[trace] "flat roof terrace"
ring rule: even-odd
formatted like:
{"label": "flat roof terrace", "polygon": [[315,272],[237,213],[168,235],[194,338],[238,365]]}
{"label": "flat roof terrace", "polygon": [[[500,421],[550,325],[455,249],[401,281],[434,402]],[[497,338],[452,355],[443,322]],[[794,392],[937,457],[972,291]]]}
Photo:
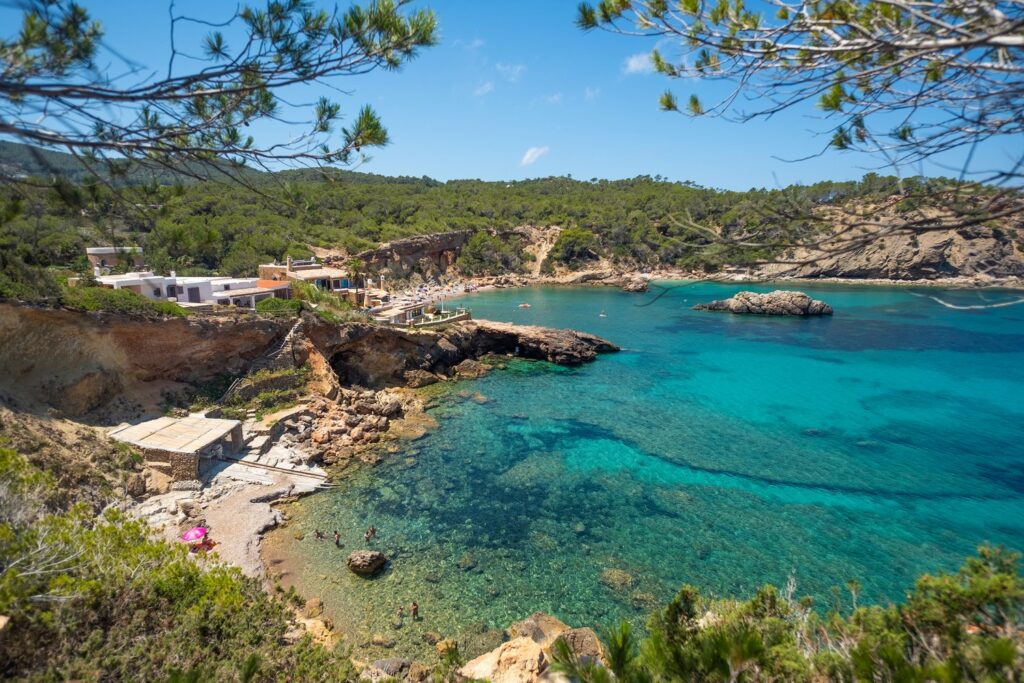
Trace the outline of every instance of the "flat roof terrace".
{"label": "flat roof terrace", "polygon": [[143,449],[166,451],[187,454],[197,454],[205,448],[230,435],[233,448],[242,446],[242,435],[241,422],[237,420],[210,418],[197,415],[191,415],[183,418],[163,417],[138,424],[118,428],[110,432],[109,436],[114,439],[131,444]]}

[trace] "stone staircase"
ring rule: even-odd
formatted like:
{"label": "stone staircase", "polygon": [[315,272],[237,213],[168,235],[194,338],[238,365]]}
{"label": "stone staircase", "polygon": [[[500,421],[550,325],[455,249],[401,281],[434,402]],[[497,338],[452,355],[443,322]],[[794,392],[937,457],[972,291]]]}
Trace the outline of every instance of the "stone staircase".
{"label": "stone staircase", "polygon": [[223,404],[233,396],[255,374],[263,370],[276,370],[294,367],[294,344],[300,335],[302,323],[301,317],[293,325],[280,343],[273,347],[252,363],[247,373],[233,382],[221,397],[219,402]]}

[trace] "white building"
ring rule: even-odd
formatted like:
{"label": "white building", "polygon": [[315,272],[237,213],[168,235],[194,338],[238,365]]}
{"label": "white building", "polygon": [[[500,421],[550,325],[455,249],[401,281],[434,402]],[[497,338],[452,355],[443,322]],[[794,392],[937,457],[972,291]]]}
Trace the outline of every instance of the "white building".
{"label": "white building", "polygon": [[267,283],[256,278],[209,277],[197,276],[178,276],[172,271],[169,276],[159,276],[148,270],[115,275],[98,275],[96,278],[100,285],[115,289],[127,289],[153,300],[171,300],[185,305],[216,303],[226,305],[231,304],[252,308],[258,300],[274,296],[287,299],[290,295],[290,285],[286,282]]}

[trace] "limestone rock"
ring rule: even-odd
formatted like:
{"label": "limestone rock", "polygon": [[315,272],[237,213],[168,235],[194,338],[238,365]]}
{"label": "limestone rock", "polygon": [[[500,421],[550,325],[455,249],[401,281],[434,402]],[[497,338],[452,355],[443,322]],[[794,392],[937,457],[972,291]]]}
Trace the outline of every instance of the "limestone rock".
{"label": "limestone rock", "polygon": [[[785,262],[762,266],[757,275],[770,278],[787,277],[814,278],[827,277],[908,280],[918,279],[939,280],[953,277],[972,278],[981,284],[992,280],[1024,276],[1024,253],[1019,248],[1021,234],[1018,222],[1008,221],[997,227],[988,225],[944,230],[931,229],[910,232],[891,229],[907,220],[907,216],[898,212],[899,197],[895,197],[872,209],[872,220],[865,221],[859,211],[834,215],[833,234],[817,247],[798,248],[784,256]],[[861,244],[851,251],[851,243],[855,241]],[[849,226],[850,221],[858,221],[858,227]]]}
{"label": "limestone rock", "polygon": [[488,680],[492,683],[530,683],[537,680],[547,668],[547,659],[540,645],[529,637],[519,637],[504,643],[496,649],[472,660],[460,668],[457,673],[460,677],[477,680]]}
{"label": "limestone rock", "polygon": [[125,480],[125,491],[126,495],[136,498],[142,498],[146,493],[146,478],[140,473],[133,473]]}
{"label": "limestone rock", "polygon": [[384,566],[386,559],[382,552],[370,550],[359,550],[350,554],[346,562],[348,568],[353,572],[361,576],[371,576],[376,573]]}
{"label": "limestone rock", "polygon": [[580,659],[586,658],[606,662],[604,649],[596,633],[591,628],[575,628],[562,633],[558,638],[566,643],[571,651]]}
{"label": "limestone rock", "polygon": [[648,283],[646,279],[640,278],[633,278],[625,281],[622,287],[623,291],[631,293],[642,293],[648,291]]}
{"label": "limestone rock", "polygon": [[760,293],[745,291],[740,292],[728,299],[713,301],[709,303],[694,305],[693,310],[724,311],[739,314],[782,316],[810,316],[833,315],[833,309],[823,301],[813,299],[801,292],[777,290],[769,293]]}
{"label": "limestone rock", "polygon": [[307,601],[304,607],[303,613],[306,618],[312,619],[320,616],[323,612],[324,607],[322,602],[319,598],[315,597]]}
{"label": "limestone rock", "polygon": [[562,634],[570,630],[569,626],[555,617],[542,612],[535,612],[529,617],[521,621],[512,624],[506,631],[509,637],[513,639],[523,637],[531,639],[542,647],[546,649]]}
{"label": "limestone rock", "polygon": [[477,378],[482,376],[487,373],[488,369],[484,364],[472,359],[466,359],[454,367],[454,371],[457,377],[464,378]]}
{"label": "limestone rock", "polygon": [[428,371],[417,369],[407,371],[404,375],[407,386],[414,388],[422,387],[437,383],[440,379],[437,375]]}

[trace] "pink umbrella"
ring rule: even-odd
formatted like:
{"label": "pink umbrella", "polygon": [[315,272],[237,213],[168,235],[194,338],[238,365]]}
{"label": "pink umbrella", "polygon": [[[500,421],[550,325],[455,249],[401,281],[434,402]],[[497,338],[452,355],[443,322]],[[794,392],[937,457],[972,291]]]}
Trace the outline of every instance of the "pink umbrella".
{"label": "pink umbrella", "polygon": [[182,539],[187,542],[193,542],[202,539],[207,533],[207,529],[203,527],[196,527],[187,531],[182,534]]}

